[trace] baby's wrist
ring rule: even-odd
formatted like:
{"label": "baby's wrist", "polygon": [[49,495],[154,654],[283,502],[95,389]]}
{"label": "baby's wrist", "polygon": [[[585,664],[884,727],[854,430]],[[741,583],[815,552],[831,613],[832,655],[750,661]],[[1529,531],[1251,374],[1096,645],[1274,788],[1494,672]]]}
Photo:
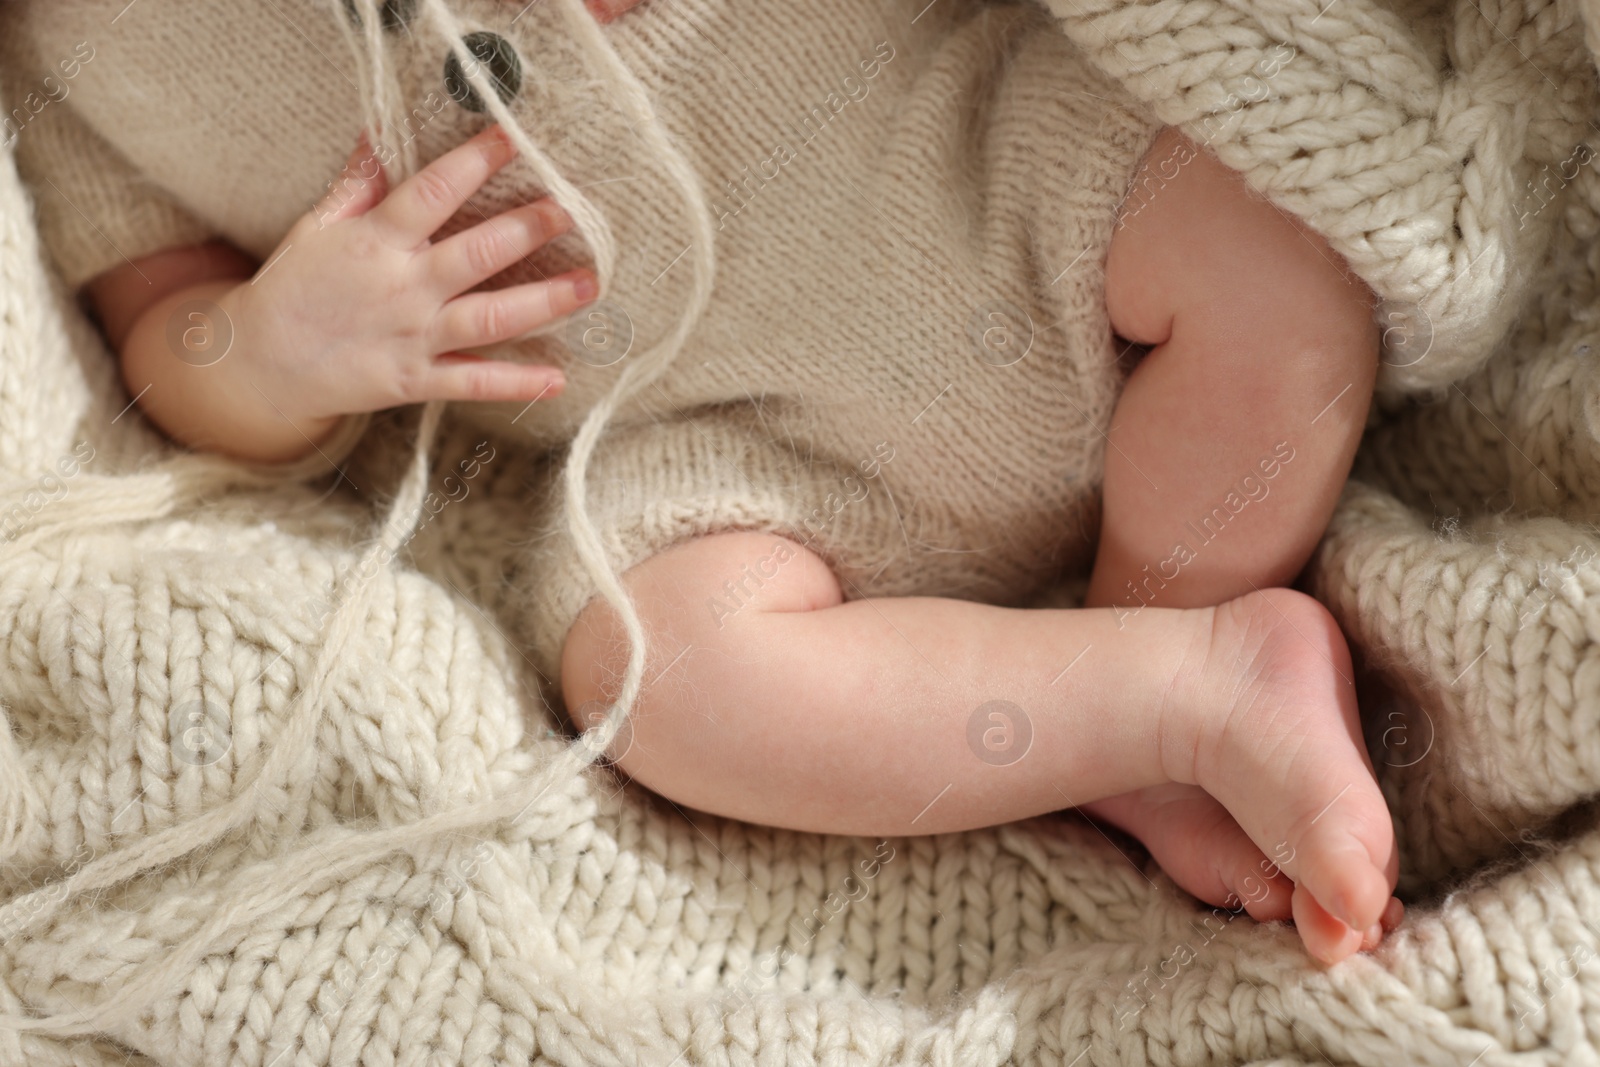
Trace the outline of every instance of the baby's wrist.
{"label": "baby's wrist", "polygon": [[302,440],[306,451],[330,437],[348,415],[342,411],[317,409],[317,400],[328,401],[305,388],[304,383],[284,373],[273,358],[272,346],[289,343],[268,327],[282,320],[285,311],[265,300],[249,282],[226,289],[216,299],[217,308],[233,333],[233,349],[226,358],[233,360],[232,374],[246,384],[258,421],[275,426],[281,434],[291,432]]}
{"label": "baby's wrist", "polygon": [[251,343],[261,337],[248,300],[248,285],[235,279],[207,282],[180,290],[150,306],[132,327],[120,353],[124,382],[150,420],[179,444],[253,462],[270,463],[289,462],[303,457],[336,432],[342,415],[307,415],[275,387],[251,357]]}

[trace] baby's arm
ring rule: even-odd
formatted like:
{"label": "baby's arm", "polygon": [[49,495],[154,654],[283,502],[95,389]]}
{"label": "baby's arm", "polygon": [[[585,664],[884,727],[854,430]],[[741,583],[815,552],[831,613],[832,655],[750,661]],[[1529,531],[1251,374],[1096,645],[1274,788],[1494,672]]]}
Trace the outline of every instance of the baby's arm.
{"label": "baby's arm", "polygon": [[[233,317],[217,302],[248,281],[258,265],[229,244],[213,243],[169,249],[125,264],[92,280],[86,288],[108,339],[120,355],[123,381],[148,418],[175,440],[194,448],[225,453],[241,458],[269,462],[292,459],[324,441],[338,422],[338,417],[296,421],[262,410],[267,406],[249,385],[248,367],[242,359],[209,361],[207,353],[232,342],[217,340],[232,333]],[[180,343],[175,349],[164,335],[169,322],[179,324]]]}
{"label": "baby's arm", "polygon": [[511,340],[574,310],[595,296],[594,278],[587,269],[493,292],[467,292],[571,227],[566,215],[548,198],[511,210],[434,245],[429,239],[482,184],[515,156],[514,147],[495,127],[438,159],[389,193],[376,157],[363,142],[326,199],[297,223],[259,271],[242,253],[219,244],[168,250],[108,272],[87,286],[111,344],[118,349],[125,383],[148,417],[179,443],[259,462],[284,462],[307,454],[349,414],[428,400],[529,401],[558,392],[563,381],[558,369],[483,359],[461,350]]}

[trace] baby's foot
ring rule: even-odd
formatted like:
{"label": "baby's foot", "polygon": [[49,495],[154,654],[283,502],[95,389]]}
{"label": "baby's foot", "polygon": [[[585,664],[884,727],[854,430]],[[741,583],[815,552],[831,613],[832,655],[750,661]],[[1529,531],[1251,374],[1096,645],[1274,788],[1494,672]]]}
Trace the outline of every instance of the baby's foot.
{"label": "baby's foot", "polygon": [[1185,687],[1174,693],[1164,725],[1164,757],[1173,780],[1200,786],[1222,803],[1251,841],[1296,884],[1291,907],[1300,933],[1312,955],[1332,963],[1375,941],[1380,924],[1395,914],[1390,902],[1399,867],[1392,824],[1362,740],[1348,648],[1334,618],[1315,599],[1289,589],[1265,589],[1214,608],[1210,646]]}
{"label": "baby's foot", "polygon": [[1242,907],[1258,922],[1291,919],[1293,884],[1247,835],[1224,806],[1197,785],[1170,783],[1134,791],[1083,806],[1080,811],[1125,830],[1137,838],[1169,877],[1181,888],[1207,904],[1233,909]]}

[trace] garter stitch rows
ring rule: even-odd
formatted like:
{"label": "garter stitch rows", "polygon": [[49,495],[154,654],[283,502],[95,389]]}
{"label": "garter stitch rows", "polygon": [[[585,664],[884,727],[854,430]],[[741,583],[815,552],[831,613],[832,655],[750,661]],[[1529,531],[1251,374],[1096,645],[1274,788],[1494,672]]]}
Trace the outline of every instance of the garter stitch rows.
{"label": "garter stitch rows", "polygon": [[[683,312],[667,335],[626,367],[609,393],[590,411],[573,440],[564,469],[567,523],[579,555],[601,593],[617,611],[632,645],[621,688],[607,718],[576,739],[534,779],[507,796],[430,818],[399,831],[370,836],[331,866],[306,853],[283,887],[357,870],[381,855],[431,837],[480,826],[525,810],[557,780],[574,776],[604,753],[622,727],[641,686],[648,642],[636,609],[605,554],[598,531],[585,509],[585,473],[596,443],[621,401],[664,374],[709,301],[714,273],[714,230],[710,210],[693,170],[664,132],[645,91],[609,45],[581,0],[556,0],[572,33],[608,76],[610,85],[662,159],[693,226],[693,284]],[[64,882],[0,906],[0,928],[24,930],[47,920],[75,896],[107,887],[210,844],[258,815],[253,789],[197,819],[83,866]],[[150,1002],[191,970],[220,933],[279,904],[271,892],[256,892],[251,901],[217,915],[154,968],[95,1007],[42,1018],[0,1015],[0,1025],[18,1030],[67,1034],[88,1027],[101,1029],[132,1021]],[[616,247],[604,219],[521,128],[463,42],[463,31],[443,0],[423,0],[432,27],[450,46],[474,87],[554,199],[566,210],[591,246],[602,294],[612,276]],[[256,786],[273,784],[311,743],[324,703],[323,687],[361,612],[371,583],[362,583],[341,600],[318,654],[318,668],[297,701],[289,725],[257,775]],[[410,467],[378,538],[353,573],[362,574],[375,560],[391,561],[421,517],[429,454],[444,404],[426,404]],[[376,144],[387,143],[397,101],[375,5],[360,5],[360,26],[349,34],[368,72],[362,95]],[[193,464],[212,476],[198,490],[232,478],[226,464],[200,459]],[[29,801],[23,789],[0,793],[0,809],[24,815]],[[388,175],[395,184],[415,168],[414,156],[402,156]],[[101,513],[102,522],[147,517]],[[0,735],[0,757],[11,741]]]}

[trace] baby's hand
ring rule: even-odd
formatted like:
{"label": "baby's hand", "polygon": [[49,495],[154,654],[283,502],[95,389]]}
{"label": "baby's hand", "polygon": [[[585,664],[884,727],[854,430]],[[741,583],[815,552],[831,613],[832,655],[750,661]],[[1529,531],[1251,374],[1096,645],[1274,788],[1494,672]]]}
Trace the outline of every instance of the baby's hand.
{"label": "baby's hand", "polygon": [[440,157],[389,193],[376,157],[364,142],[351,157],[333,191],[296,224],[259,270],[238,254],[200,248],[169,250],[110,272],[89,286],[110,338],[119,347],[125,384],[150,419],[182,444],[267,463],[295,459],[318,447],[347,415],[429,400],[531,401],[558,393],[564,381],[558,368],[485,359],[462,351],[525,335],[593,299],[597,284],[584,268],[541,281],[481,292],[466,292],[571,228],[571,220],[548,198],[517,207],[434,244],[429,238],[466,203],[469,196],[515,156],[515,150],[496,126]]}
{"label": "baby's hand", "polygon": [[557,369],[482,358],[462,352],[527,334],[593,299],[598,286],[586,268],[541,281],[485,292],[466,292],[571,228],[571,219],[549,198],[512,209],[435,244],[429,239],[489,177],[515,158],[515,148],[496,126],[438,158],[388,193],[381,166],[363,139],[337,184],[316,208],[298,221],[250,284],[234,289],[218,302],[233,324],[235,351],[228,356],[250,362],[255,387],[291,421],[317,420],[429,400],[528,401],[557,391],[563,379]]}

